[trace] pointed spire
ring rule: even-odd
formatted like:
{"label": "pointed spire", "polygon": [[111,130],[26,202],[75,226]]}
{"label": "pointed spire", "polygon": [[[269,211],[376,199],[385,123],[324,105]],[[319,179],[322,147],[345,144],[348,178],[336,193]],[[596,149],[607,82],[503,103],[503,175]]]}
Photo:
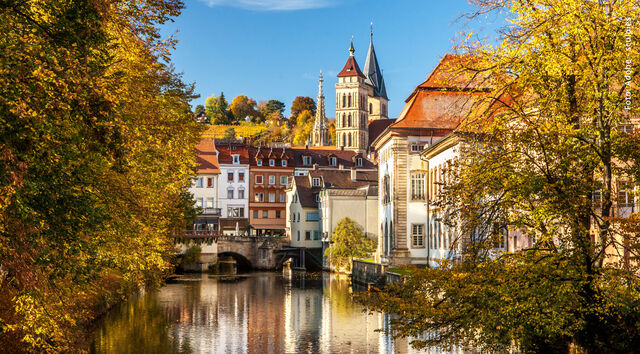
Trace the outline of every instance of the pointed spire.
{"label": "pointed spire", "polygon": [[355,51],[353,44],[353,34],[351,37],[351,41],[349,51],[351,57],[355,56],[354,55]]}
{"label": "pointed spire", "polygon": [[323,79],[322,70],[320,70],[319,81],[319,90],[318,97],[323,96]]}
{"label": "pointed spire", "polygon": [[374,96],[381,97],[387,99],[386,89],[385,87],[383,75],[378,63],[373,43],[373,22],[371,22],[371,28],[370,43],[369,48],[366,59],[364,69],[364,73],[366,77],[366,82],[374,87]]}

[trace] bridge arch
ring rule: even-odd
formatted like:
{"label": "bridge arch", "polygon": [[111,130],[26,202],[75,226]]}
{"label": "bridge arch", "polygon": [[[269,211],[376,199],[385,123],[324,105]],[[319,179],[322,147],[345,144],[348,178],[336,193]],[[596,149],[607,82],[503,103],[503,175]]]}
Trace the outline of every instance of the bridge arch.
{"label": "bridge arch", "polygon": [[229,257],[233,258],[236,262],[236,263],[238,270],[250,270],[254,268],[253,264],[251,262],[248,258],[241,254],[235,252],[227,251],[228,252],[224,252],[218,253],[218,259],[219,261]]}

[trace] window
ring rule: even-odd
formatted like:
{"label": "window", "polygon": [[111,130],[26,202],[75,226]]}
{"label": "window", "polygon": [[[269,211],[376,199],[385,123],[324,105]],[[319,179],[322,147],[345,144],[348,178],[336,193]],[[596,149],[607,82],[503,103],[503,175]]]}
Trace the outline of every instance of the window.
{"label": "window", "polygon": [[230,207],[232,206],[228,207],[228,217],[244,217],[244,208],[242,207]]}
{"label": "window", "polygon": [[596,190],[598,191],[593,191],[592,196],[592,201],[597,204],[601,203],[602,198],[602,194],[600,190]]}
{"label": "window", "polygon": [[300,241],[300,232],[298,229],[297,234],[297,241]]}
{"label": "window", "polygon": [[208,177],[207,180],[207,187],[209,188],[213,188],[214,186],[214,177]]}
{"label": "window", "polygon": [[299,211],[297,214],[297,221],[299,222],[301,220]]}
{"label": "window", "polygon": [[256,175],[255,178],[255,183],[258,184],[263,184],[263,176],[261,175]]}
{"label": "window", "polygon": [[269,201],[270,203],[274,203],[275,201],[275,193],[269,193]]}
{"label": "window", "polygon": [[276,182],[276,176],[270,175],[269,178],[269,183],[270,185],[274,185]]}
{"label": "window", "polygon": [[314,177],[313,179],[312,177],[312,186],[315,187],[319,187],[321,186],[321,182],[320,178],[318,178]]}
{"label": "window", "polygon": [[389,175],[385,175],[383,178],[383,188],[384,194],[383,201],[385,204],[390,203],[390,180]]}
{"label": "window", "polygon": [[412,224],[412,246],[415,247],[424,247],[424,224]]}
{"label": "window", "polygon": [[316,193],[315,195],[314,193],[315,201],[318,202],[320,201],[320,197],[318,193]]}
{"label": "window", "polygon": [[284,160],[284,158],[281,162],[281,166],[283,167],[287,167],[287,160]]}
{"label": "window", "polygon": [[281,212],[280,210],[276,210],[275,214],[277,219],[281,218]]}
{"label": "window", "polygon": [[244,182],[244,177],[245,173],[243,172],[239,172],[238,175],[238,181],[240,182]]}
{"label": "window", "polygon": [[319,240],[319,232],[314,230],[313,233],[313,240]]}
{"label": "window", "polygon": [[244,199],[245,197],[245,192],[244,194],[245,190],[241,188],[238,191],[238,199]]}
{"label": "window", "polygon": [[337,166],[337,158],[335,157],[331,157],[330,156],[329,161],[330,166]]}
{"label": "window", "polygon": [[369,103],[369,114],[372,114],[372,103]]}
{"label": "window", "polygon": [[233,199],[234,197],[234,190],[231,188],[229,189],[228,190],[227,198],[229,199]]}
{"label": "window", "polygon": [[233,154],[232,157],[232,162],[235,166],[236,165],[240,163],[239,156],[238,154]]}
{"label": "window", "polygon": [[262,215],[263,218],[268,218],[268,210],[263,210]]}
{"label": "window", "polygon": [[202,207],[204,207],[203,202],[204,204],[203,198],[197,198],[196,201],[196,207],[204,208]]}
{"label": "window", "polygon": [[310,164],[311,166],[311,156],[303,156],[303,165],[309,166]]}
{"label": "window", "polygon": [[280,197],[279,199],[281,203],[285,203],[286,201],[286,194],[282,193],[281,192]]}
{"label": "window", "polygon": [[306,221],[318,221],[319,219],[319,213],[317,212],[307,212],[306,215]]}
{"label": "window", "polygon": [[363,159],[361,158],[357,158],[356,161],[356,166],[358,167],[362,167]]}
{"label": "window", "polygon": [[288,177],[286,176],[280,176],[280,184],[283,185],[287,185],[288,183]]}
{"label": "window", "polygon": [[257,202],[263,202],[264,200],[264,194],[262,193],[255,193],[254,201]]}
{"label": "window", "polygon": [[311,240],[311,231],[305,231],[305,240]]}
{"label": "window", "polygon": [[270,159],[269,162],[269,166],[275,166],[275,161],[274,159]]}
{"label": "window", "polygon": [[210,197],[206,199],[206,202],[205,207],[208,208],[213,208],[214,206],[214,198]]}
{"label": "window", "polygon": [[628,207],[633,206],[634,202],[634,197],[632,193],[632,188],[628,182],[618,182],[618,201],[619,207]]}
{"label": "window", "polygon": [[203,187],[203,179],[204,178],[200,177],[196,179],[196,187],[201,188]]}
{"label": "window", "polygon": [[259,217],[258,215],[258,211],[256,210],[254,210],[253,213],[253,218],[257,218]]}
{"label": "window", "polygon": [[411,200],[425,200],[425,173],[415,173],[411,175]]}
{"label": "window", "polygon": [[423,146],[418,144],[415,144],[411,145],[411,152],[417,153],[415,152],[421,152],[423,150]]}
{"label": "window", "polygon": [[228,172],[228,180],[229,182],[233,182],[234,180],[234,173],[232,172]]}
{"label": "window", "polygon": [[262,163],[262,159],[259,159],[256,161],[257,165],[258,166],[262,166],[263,162]]}

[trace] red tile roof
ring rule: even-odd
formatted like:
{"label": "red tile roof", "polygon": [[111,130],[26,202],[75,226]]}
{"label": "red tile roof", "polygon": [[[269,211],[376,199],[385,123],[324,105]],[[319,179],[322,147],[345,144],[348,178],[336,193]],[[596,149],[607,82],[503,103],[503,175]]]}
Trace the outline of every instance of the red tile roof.
{"label": "red tile roof", "polygon": [[349,57],[345,65],[342,70],[337,76],[340,77],[358,76],[364,78],[366,78],[362,72],[361,71],[357,63],[357,62],[353,56],[349,56]]}
{"label": "red tile roof", "polygon": [[[351,169],[344,170],[313,170],[309,172],[309,176],[295,176],[294,180],[301,205],[304,207],[309,207],[313,208],[317,207],[316,196],[323,188],[334,189],[340,189],[353,190],[361,188],[368,188],[367,194],[373,191],[377,192],[378,175],[378,171],[356,171],[356,180],[351,180]],[[312,187],[310,184],[310,178],[321,178],[322,187]]]}
{"label": "red tile roof", "polygon": [[[345,168],[356,167],[356,157],[362,157],[362,166],[357,167],[364,169],[372,169],[376,167],[376,165],[361,154],[353,151],[336,149],[332,149],[297,148],[291,148],[294,157],[292,166],[299,167],[306,167],[311,168],[316,164],[321,168],[327,167],[336,168],[341,165]],[[303,156],[311,156],[311,165],[303,165]],[[329,163],[329,156],[332,155],[336,157],[336,166],[331,166]]]}
{"label": "red tile roof", "polygon": [[218,158],[219,164],[232,164],[233,160],[232,155],[237,154],[239,155],[240,164],[249,164],[249,153],[248,148],[246,145],[235,143],[231,143],[227,144],[223,143],[221,144],[216,144],[216,149],[218,152]]}
{"label": "red tile roof", "polygon": [[219,174],[220,172],[216,151],[213,139],[202,139],[196,146],[196,160],[198,164],[198,173],[210,173]]}
{"label": "red tile roof", "polygon": [[382,134],[387,127],[395,122],[395,119],[380,119],[374,120],[369,122],[368,127],[368,145],[370,146],[376,138]]}

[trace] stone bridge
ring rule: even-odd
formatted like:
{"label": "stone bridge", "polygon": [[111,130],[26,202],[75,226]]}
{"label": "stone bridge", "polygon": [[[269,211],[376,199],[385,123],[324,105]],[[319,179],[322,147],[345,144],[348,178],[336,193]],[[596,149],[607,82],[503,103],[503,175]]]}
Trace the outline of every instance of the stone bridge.
{"label": "stone bridge", "polygon": [[217,231],[201,230],[185,231],[181,236],[174,236],[174,242],[178,249],[180,254],[184,253],[188,248],[194,245],[199,245],[201,249],[199,269],[189,269],[192,270],[207,270],[209,266],[217,263],[220,258],[225,257],[232,257],[236,262],[239,269],[250,269],[271,270],[279,268],[282,265],[284,254],[279,250],[286,249],[289,242],[286,238],[255,236],[237,236],[221,235]]}

